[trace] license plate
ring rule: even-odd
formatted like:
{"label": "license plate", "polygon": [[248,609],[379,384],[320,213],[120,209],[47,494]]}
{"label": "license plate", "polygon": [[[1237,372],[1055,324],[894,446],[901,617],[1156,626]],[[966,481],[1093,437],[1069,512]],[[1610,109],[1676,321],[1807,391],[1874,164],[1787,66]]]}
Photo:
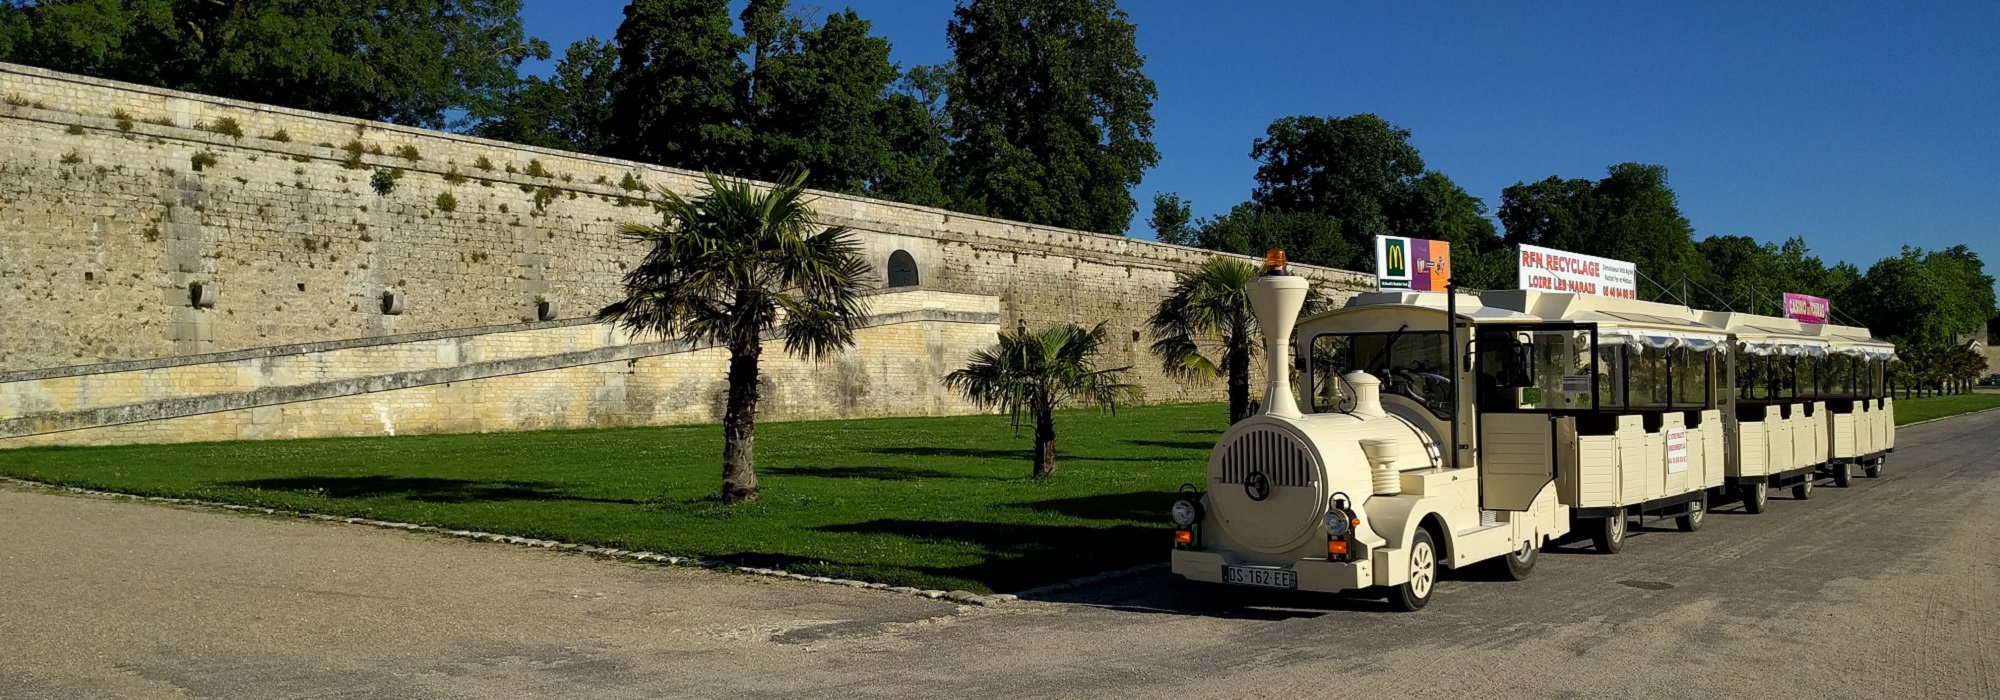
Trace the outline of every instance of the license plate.
{"label": "license plate", "polygon": [[1296,589],[1296,576],[1294,571],[1281,568],[1225,566],[1223,573],[1223,582],[1231,584],[1273,588]]}

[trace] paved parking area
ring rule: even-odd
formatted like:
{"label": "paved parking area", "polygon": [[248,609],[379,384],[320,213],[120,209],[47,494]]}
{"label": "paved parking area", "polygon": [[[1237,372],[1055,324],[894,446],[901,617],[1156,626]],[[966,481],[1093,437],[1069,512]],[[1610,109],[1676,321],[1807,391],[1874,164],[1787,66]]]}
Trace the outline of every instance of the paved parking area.
{"label": "paved parking area", "polygon": [[2000,411],[1908,428],[1885,476],[1842,490],[1824,484],[1805,502],[1774,498],[1770,512],[1756,517],[1718,509],[1700,533],[1681,534],[1667,523],[1639,532],[1619,556],[1596,556],[1571,547],[1549,552],[1529,581],[1508,584],[1465,575],[1443,583],[1431,608],[1417,614],[1388,614],[1373,600],[1224,591],[1155,574],[1070,593],[1065,600],[975,608],[873,591],[594,560],[588,557],[356,527],[0,489],[0,698],[500,698],[815,697],[912,698],[1165,697],[2000,698]]}

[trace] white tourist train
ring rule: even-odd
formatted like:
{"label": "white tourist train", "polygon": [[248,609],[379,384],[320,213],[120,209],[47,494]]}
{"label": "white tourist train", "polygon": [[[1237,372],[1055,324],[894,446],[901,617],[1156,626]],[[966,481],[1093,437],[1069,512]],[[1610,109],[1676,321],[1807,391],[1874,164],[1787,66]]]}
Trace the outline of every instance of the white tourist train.
{"label": "white tourist train", "polygon": [[1528,576],[1543,545],[1574,532],[1588,536],[1600,552],[1617,553],[1633,518],[1674,518],[1682,531],[1698,530],[1713,499],[1740,499],[1749,513],[1763,512],[1769,489],[1789,487],[1802,500],[1821,476],[1845,487],[1857,467],[1873,478],[1894,446],[1893,408],[1881,376],[1894,348],[1862,329],[1568,292],[1508,290],[1472,295],[1429,292],[1383,292],[1358,295],[1342,308],[1299,319],[1309,284],[1276,265],[1247,290],[1266,339],[1266,389],[1261,410],[1225,431],[1210,458],[1203,487],[1187,486],[1173,508],[1173,572],[1196,581],[1323,592],[1381,588],[1394,608],[1414,611],[1427,605],[1441,570],[1486,562],[1510,579]]}

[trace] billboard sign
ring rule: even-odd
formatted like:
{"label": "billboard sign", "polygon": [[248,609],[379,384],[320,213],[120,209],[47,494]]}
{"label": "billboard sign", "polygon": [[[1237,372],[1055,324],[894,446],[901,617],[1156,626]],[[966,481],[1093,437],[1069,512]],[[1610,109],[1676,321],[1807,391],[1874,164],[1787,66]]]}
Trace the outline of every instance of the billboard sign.
{"label": "billboard sign", "polygon": [[1518,253],[1518,284],[1520,289],[1562,292],[1631,299],[1636,298],[1637,271],[1633,263],[1577,254],[1529,245],[1520,245]]}
{"label": "billboard sign", "polygon": [[1782,298],[1783,317],[1813,324],[1826,324],[1830,322],[1830,301],[1819,297],[1793,293],[1783,293]]}
{"label": "billboard sign", "polygon": [[1450,277],[1449,244],[1441,241],[1376,235],[1378,291],[1399,290],[1428,291],[1444,291]]}

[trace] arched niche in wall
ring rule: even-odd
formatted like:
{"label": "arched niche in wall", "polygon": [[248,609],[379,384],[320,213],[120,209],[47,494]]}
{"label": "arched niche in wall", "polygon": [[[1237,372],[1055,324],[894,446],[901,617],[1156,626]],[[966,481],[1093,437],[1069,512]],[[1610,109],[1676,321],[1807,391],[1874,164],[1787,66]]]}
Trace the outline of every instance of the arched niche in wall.
{"label": "arched niche in wall", "polygon": [[887,284],[888,288],[913,287],[920,285],[920,274],[914,258],[905,250],[896,250],[890,256],[886,267],[887,273]]}

